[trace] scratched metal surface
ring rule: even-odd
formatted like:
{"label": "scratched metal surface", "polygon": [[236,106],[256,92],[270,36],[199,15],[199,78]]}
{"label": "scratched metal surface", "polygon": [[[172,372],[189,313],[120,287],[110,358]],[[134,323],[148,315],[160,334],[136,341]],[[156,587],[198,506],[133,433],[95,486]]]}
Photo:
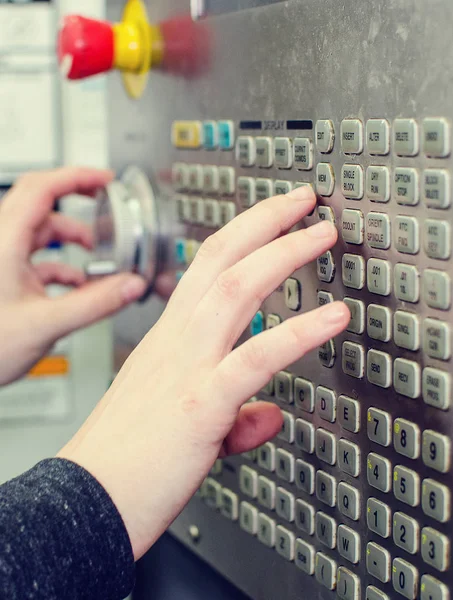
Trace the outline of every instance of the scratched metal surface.
{"label": "scratched metal surface", "polygon": [[[176,119],[256,119],[271,120],[332,118],[338,136],[333,153],[325,158],[334,168],[338,182],[333,197],[319,202],[332,206],[339,224],[343,208],[386,211],[392,219],[399,214],[416,216],[422,222],[427,215],[451,219],[451,210],[439,212],[423,207],[399,207],[393,199],[386,205],[344,199],[338,186],[342,164],[411,166],[422,170],[427,164],[451,169],[451,159],[429,160],[422,155],[407,160],[394,155],[372,159],[366,152],[359,156],[344,157],[338,142],[340,121],[348,116],[362,119],[408,117],[442,116],[453,119],[453,47],[452,42],[453,4],[448,0],[377,0],[368,3],[355,0],[294,0],[210,18],[202,21],[212,34],[213,53],[208,71],[193,80],[153,73],[145,97],[135,104],[125,96],[118,77],[111,77],[111,151],[113,167],[120,170],[129,164],[137,164],[146,170],[160,195],[161,212],[170,223],[170,235],[202,240],[211,232],[202,227],[174,225],[173,195],[169,178],[172,163],[180,162],[237,166],[232,152],[176,151],[170,145],[170,124]],[[452,572],[438,573],[423,563],[419,552],[415,557],[395,548],[391,539],[385,540],[367,532],[364,516],[367,497],[373,496],[417,519],[421,526],[430,525],[452,536],[452,523],[442,526],[423,516],[421,508],[402,505],[390,495],[371,490],[366,481],[366,456],[371,450],[419,472],[420,478],[431,477],[452,487],[452,474],[440,475],[423,466],[421,459],[412,461],[396,454],[391,448],[380,448],[367,440],[365,419],[367,406],[374,406],[418,423],[422,430],[428,427],[449,435],[452,428],[452,414],[424,406],[422,399],[411,400],[342,374],[340,359],[332,370],[322,367],[315,352],[291,366],[289,371],[359,400],[362,408],[361,432],[356,435],[343,432],[337,424],[324,423],[315,413],[309,420],[362,446],[361,477],[354,479],[310,456],[312,464],[360,490],[362,517],[358,523],[348,522],[338,511],[319,504],[313,497],[305,499],[338,520],[356,528],[362,538],[361,561],[353,570],[362,578],[362,599],[367,585],[373,583],[393,598],[397,597],[390,584],[382,584],[365,573],[365,542],[372,539],[389,550],[393,558],[402,557],[419,569],[420,574],[429,573],[452,586]],[[192,549],[256,600],[334,599],[335,595],[244,532],[205,506],[201,500],[194,499],[172,527],[174,534],[190,546],[188,527],[195,523],[201,531],[201,542]],[[417,265],[420,271],[428,267],[443,268],[453,275],[451,263],[428,259],[422,251],[418,256],[399,255],[393,247],[387,251],[348,246],[340,241],[333,252],[338,271],[333,284],[320,285],[314,264],[295,273],[303,288],[302,311],[315,308],[318,289],[330,290],[337,299],[352,295],[368,303],[377,302],[393,310],[400,308],[452,322],[452,313],[430,309],[422,302],[414,306],[397,301],[392,293],[387,299],[365,292],[346,291],[341,280],[341,255],[346,251],[359,252],[364,256]],[[362,342],[365,348],[374,348],[449,371],[452,364],[426,359],[422,352],[403,351],[391,342],[384,344],[359,335],[345,334],[336,339],[337,353],[345,339]],[[152,324],[151,314],[144,307],[129,312],[118,324],[118,336],[132,348]],[[154,20],[189,11],[188,1],[154,0],[148,6]],[[238,493],[238,470],[245,458],[229,459],[219,482]],[[264,303],[264,313],[278,313],[283,319],[292,316],[278,291]],[[314,171],[303,174],[270,168],[265,177],[314,181]],[[310,543],[350,569],[352,565],[311,538]],[[237,168],[237,175],[260,176],[260,170]],[[121,2],[110,2],[110,17],[118,18]],[[304,456],[295,447],[279,442],[298,458]],[[315,163],[324,160],[315,150]],[[301,497],[293,484],[287,488]],[[174,267],[170,256],[166,269]],[[295,407],[288,409],[301,416]]]}

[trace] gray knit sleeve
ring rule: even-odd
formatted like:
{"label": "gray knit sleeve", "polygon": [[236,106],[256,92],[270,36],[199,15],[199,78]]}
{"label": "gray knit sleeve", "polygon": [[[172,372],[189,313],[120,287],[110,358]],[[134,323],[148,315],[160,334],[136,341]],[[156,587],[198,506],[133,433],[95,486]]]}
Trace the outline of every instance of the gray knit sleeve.
{"label": "gray knit sleeve", "polygon": [[132,549],[124,523],[112,500],[102,486],[85,470],[72,462],[60,459],[52,459],[41,462],[25,474],[0,486],[0,597],[10,600],[123,600],[131,591],[134,585],[135,571]]}

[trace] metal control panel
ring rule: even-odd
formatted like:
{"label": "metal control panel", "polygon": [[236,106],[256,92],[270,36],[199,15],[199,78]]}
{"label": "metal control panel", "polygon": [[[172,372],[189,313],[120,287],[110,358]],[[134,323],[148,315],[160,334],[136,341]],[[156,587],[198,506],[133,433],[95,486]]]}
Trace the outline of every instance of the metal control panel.
{"label": "metal control panel", "polygon": [[[328,218],[340,230],[337,247],[287,280],[263,305],[244,337],[255,335],[303,311],[334,300],[345,300],[353,315],[347,332],[277,375],[256,397],[277,404],[284,413],[284,427],[276,439],[248,454],[218,462],[196,496],[171,528],[173,534],[255,600],[300,600],[305,598],[355,600],[449,600],[453,584],[451,570],[452,398],[451,394],[452,260],[452,187],[453,51],[451,41],[453,6],[449,0],[422,1],[290,0],[231,10],[200,11],[199,26],[210,35],[210,54],[202,71],[192,78],[153,72],[143,97],[135,103],[127,96],[118,77],[110,78],[112,166],[121,173],[130,164],[140,167],[151,180],[160,214],[169,222],[165,259],[160,268],[180,276],[190,264],[203,240],[238,214],[271,195],[284,193],[300,184],[314,187],[319,205],[300,227]],[[189,2],[154,0],[147,5],[152,18],[159,21],[190,12]],[[120,338],[132,347],[151,325],[142,306],[139,329],[129,327],[133,312],[120,325]],[[110,18],[119,20],[123,3],[110,2]]]}

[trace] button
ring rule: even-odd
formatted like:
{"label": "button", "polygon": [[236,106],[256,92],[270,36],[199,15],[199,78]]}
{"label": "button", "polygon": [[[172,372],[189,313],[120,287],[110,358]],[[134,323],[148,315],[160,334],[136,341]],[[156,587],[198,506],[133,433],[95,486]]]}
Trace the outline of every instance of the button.
{"label": "button", "polygon": [[362,256],[344,253],[342,260],[342,274],[343,284],[347,287],[355,289],[362,289],[365,284],[365,262]]}
{"label": "button", "polygon": [[281,526],[277,526],[276,535],[276,542],[275,546],[278,554],[284,558],[289,561],[294,561],[295,538],[294,534]]}
{"label": "button", "polygon": [[276,493],[276,511],[278,516],[285,520],[289,522],[293,522],[294,520],[295,498],[293,494],[291,494],[282,488],[278,486]]}
{"label": "button", "polygon": [[393,382],[395,390],[397,393],[414,399],[419,397],[421,392],[420,385],[420,381],[421,375],[420,370],[420,366],[416,363],[405,359],[397,358],[394,363],[394,367]]}
{"label": "button", "polygon": [[335,224],[336,221],[335,216],[333,211],[331,207],[321,205],[317,207],[318,217],[320,221],[326,220],[334,224]]}
{"label": "button", "polygon": [[325,587],[330,590],[334,590],[336,586],[337,563],[319,551],[317,554],[316,552],[315,567],[315,575],[316,579],[319,583]]}
{"label": "button", "polygon": [[345,242],[358,245],[363,243],[364,237],[364,219],[363,214],[360,210],[344,209],[342,215],[342,237]]}
{"label": "button", "polygon": [[363,190],[363,169],[361,166],[349,164],[346,164],[342,167],[341,184],[343,194],[346,198],[355,199],[359,199],[363,198],[364,191]]}
{"label": "button", "polygon": [[336,270],[334,261],[332,253],[328,251],[317,258],[317,273],[319,280],[327,283],[331,283],[334,279]]}
{"label": "button", "polygon": [[293,188],[293,186],[291,182],[283,180],[276,180],[274,184],[274,195],[285,195],[291,192]]}
{"label": "button", "polygon": [[389,354],[375,350],[369,350],[367,357],[367,378],[369,382],[380,387],[386,388],[390,387],[392,379],[392,359]]}
{"label": "button", "polygon": [[292,375],[283,371],[275,375],[275,394],[278,400],[287,404],[293,404],[293,382]]}
{"label": "button", "polygon": [[443,360],[448,360],[451,355],[450,332],[450,328],[447,323],[434,319],[425,319],[423,326],[423,349],[426,354],[431,357]]}
{"label": "button", "polygon": [[366,194],[369,199],[374,202],[387,203],[390,199],[390,175],[388,167],[378,166],[371,166],[367,168],[366,175]]}
{"label": "button", "polygon": [[431,258],[443,259],[444,260],[450,258],[451,254],[451,229],[450,224],[446,221],[442,221],[434,219],[427,219],[424,223],[424,248],[427,255]]}
{"label": "button", "polygon": [[175,121],[172,125],[172,140],[173,146],[179,149],[198,149],[201,147],[203,138],[202,123],[199,121]]}
{"label": "button", "polygon": [[305,379],[301,378],[296,378],[294,382],[294,394],[296,407],[306,412],[311,413],[314,411],[314,387],[313,383]]}
{"label": "button", "polygon": [[285,301],[287,308],[294,311],[298,311],[301,306],[301,286],[298,280],[291,278],[285,281]]}
{"label": "button", "polygon": [[207,478],[204,483],[204,500],[207,506],[211,508],[216,509],[220,507],[221,501],[221,495],[222,487],[218,482],[211,478]]}
{"label": "button", "polygon": [[363,301],[351,298],[345,297],[343,301],[347,306],[351,314],[351,318],[348,326],[347,331],[358,334],[363,334],[365,327],[365,306]]}
{"label": "button", "polygon": [[253,450],[245,452],[242,453],[242,456],[247,459],[254,462],[255,461],[256,461],[257,450],[255,449],[253,449]]}
{"label": "button", "polygon": [[276,473],[279,478],[290,483],[294,482],[294,467],[295,463],[294,458],[290,453],[282,449],[277,449],[276,456]]}
{"label": "button", "polygon": [[262,312],[263,311],[258,311],[254,317],[251,323],[250,327],[251,335],[253,336],[258,335],[264,331],[264,316]]}
{"label": "button", "polygon": [[395,153],[401,156],[414,156],[418,154],[419,148],[419,141],[418,126],[415,120],[411,119],[395,119],[394,124],[394,147]]}
{"label": "button", "polygon": [[299,459],[296,462],[296,483],[297,487],[309,495],[313,495],[315,490],[315,470],[313,466],[306,462]]}
{"label": "button", "polygon": [[393,561],[392,573],[393,572],[392,580],[395,591],[409,600],[416,600],[418,589],[418,577],[419,579],[418,571],[412,565],[400,558],[396,558]]}
{"label": "button", "polygon": [[317,120],[315,127],[315,133],[317,150],[322,153],[329,153],[333,150],[335,136],[334,127],[332,121],[328,120]]}
{"label": "button", "polygon": [[400,311],[396,311],[394,315],[394,340],[396,345],[402,348],[414,351],[419,349],[420,345],[420,326],[418,316],[407,312]]}
{"label": "button", "polygon": [[275,445],[269,442],[264,444],[257,449],[257,461],[259,466],[264,469],[271,472],[275,471]]}
{"label": "button", "polygon": [[282,440],[288,443],[294,443],[294,419],[293,415],[287,412],[282,411],[283,421],[282,428],[277,437]]}
{"label": "button", "polygon": [[428,207],[440,209],[447,209],[451,204],[450,176],[446,170],[434,169],[426,169],[423,174],[423,186],[422,190],[424,202]]}
{"label": "button", "polygon": [[388,215],[381,213],[372,212],[367,214],[366,227],[366,237],[368,245],[373,248],[384,249],[390,248],[391,240],[390,219]]}
{"label": "button", "polygon": [[358,477],[360,470],[360,447],[345,439],[340,439],[338,442],[338,464],[340,469],[344,472],[354,477]]}
{"label": "button", "polygon": [[316,496],[318,500],[331,507],[334,507],[336,503],[336,483],[334,478],[330,475],[322,471],[317,471],[316,476]]}
{"label": "button", "polygon": [[224,226],[233,220],[236,216],[236,205],[232,202],[222,201],[219,203],[220,211],[220,226]]}
{"label": "button", "polygon": [[376,408],[369,408],[367,414],[367,435],[370,440],[382,446],[387,447],[391,444],[391,440],[392,420],[390,414]]}
{"label": "button", "polygon": [[427,367],[423,371],[423,398],[425,403],[443,410],[447,410],[450,406],[451,398],[451,381],[450,374],[436,369]]}
{"label": "button", "polygon": [[204,182],[204,178],[203,167],[200,165],[190,165],[188,170],[189,178],[189,190],[195,192],[201,192],[203,188]]}
{"label": "button", "polygon": [[381,259],[372,258],[368,260],[367,267],[367,271],[368,289],[370,292],[384,296],[389,296],[391,289],[391,267],[389,262]]}
{"label": "button", "polygon": [[367,461],[367,475],[368,483],[373,487],[385,493],[389,492],[391,488],[391,462],[385,458],[374,453],[369,453]]}
{"label": "button", "polygon": [[246,502],[241,502],[240,508],[240,512],[239,521],[241,529],[252,535],[256,535],[258,524],[258,513],[257,509],[250,504]]}
{"label": "button", "polygon": [[272,142],[271,138],[267,137],[256,137],[256,164],[258,167],[267,168],[271,167],[273,162],[273,153]]}
{"label": "button", "polygon": [[398,464],[394,469],[393,486],[394,494],[397,499],[413,507],[418,506],[420,499],[420,479],[417,473]]}
{"label": "button", "polygon": [[397,512],[394,514],[393,527],[393,538],[396,545],[411,554],[415,554],[418,552],[419,544],[419,527],[418,522],[401,512]]}
{"label": "button", "polygon": [[342,121],[340,133],[342,149],[345,154],[360,154],[363,150],[363,126],[360,120],[354,119],[346,119]]}
{"label": "button", "polygon": [[182,223],[191,221],[190,220],[189,198],[186,196],[178,196],[176,199],[176,205],[178,221]]}
{"label": "button", "polygon": [[450,127],[448,121],[442,118],[428,118],[423,120],[423,149],[426,155],[430,157],[444,158],[450,155]]}
{"label": "button", "polygon": [[176,262],[179,264],[185,265],[186,263],[186,240],[184,239],[176,239],[175,242],[175,248]]}
{"label": "button", "polygon": [[234,168],[230,167],[219,167],[219,193],[225,195],[233,195],[235,192],[235,172]]}
{"label": "button", "polygon": [[360,403],[344,395],[341,395],[338,400],[338,421],[343,429],[357,434],[360,429]]}
{"label": "button", "polygon": [[434,529],[429,527],[422,528],[421,541],[421,552],[423,561],[438,570],[438,571],[445,572],[449,566],[450,562],[450,540],[444,535]]}
{"label": "button", "polygon": [[299,170],[311,170],[313,167],[313,146],[311,140],[307,138],[294,138],[294,166]]}
{"label": "button", "polygon": [[172,167],[172,182],[174,187],[176,191],[183,191],[188,189],[189,179],[188,166],[183,163],[175,163]]}
{"label": "button", "polygon": [[393,432],[393,443],[396,452],[411,459],[417,459],[420,454],[420,429],[416,424],[401,418],[397,418],[394,423]]}
{"label": "button", "polygon": [[420,278],[418,270],[415,266],[398,263],[395,265],[394,272],[394,285],[396,297],[401,300],[414,303],[418,302],[420,294]]}
{"label": "button", "polygon": [[359,577],[344,567],[339,567],[337,574],[337,593],[338,597],[342,600],[359,600],[360,594],[360,581]]}
{"label": "button", "polygon": [[223,465],[222,460],[217,459],[216,461],[211,469],[210,473],[213,475],[219,475],[222,473],[223,469]]}
{"label": "button", "polygon": [[366,139],[367,149],[370,154],[377,155],[385,155],[389,153],[390,145],[390,128],[388,122],[384,119],[369,119],[366,124]]}
{"label": "button", "polygon": [[317,295],[318,299],[318,306],[321,306],[320,307],[333,302],[334,300],[333,296],[331,293],[321,290],[320,290]]}
{"label": "button", "polygon": [[360,516],[360,495],[357,489],[344,482],[339,482],[337,491],[338,501],[338,507],[341,513],[354,521],[358,521]]}
{"label": "button", "polygon": [[218,144],[218,131],[217,122],[213,121],[205,121],[203,124],[203,130],[204,148],[207,150],[213,150],[217,148]]}
{"label": "button", "polygon": [[334,549],[336,545],[337,525],[335,520],[329,516],[322,512],[317,512],[315,519],[315,528],[316,536],[319,541],[330,549]]}
{"label": "button", "polygon": [[255,180],[256,200],[258,202],[263,201],[269,198],[273,195],[273,183],[271,179],[259,178]]}
{"label": "button", "polygon": [[409,254],[418,254],[420,245],[419,242],[419,226],[417,218],[406,216],[397,216],[395,220],[394,239],[395,247],[399,252]]}
{"label": "button", "polygon": [[258,530],[257,537],[259,541],[269,548],[273,548],[275,544],[276,525],[274,520],[262,513],[259,513],[258,518]]}
{"label": "button", "polygon": [[450,451],[451,443],[448,437],[432,430],[425,430],[422,435],[422,458],[425,465],[441,473],[447,473],[450,468]]}
{"label": "button", "polygon": [[243,465],[240,468],[239,479],[240,489],[242,493],[252,498],[257,498],[258,478],[258,473],[247,466]]}
{"label": "button", "polygon": [[219,146],[221,150],[230,150],[234,148],[235,137],[234,130],[234,123],[231,121],[218,121],[218,128]]}
{"label": "button", "polygon": [[272,396],[274,395],[274,378],[270,378],[272,379],[262,388],[262,392],[267,395]]}
{"label": "button", "polygon": [[281,318],[277,315],[273,314],[269,314],[266,318],[266,329],[269,330],[274,328],[280,325],[281,323]]}
{"label": "button", "polygon": [[290,138],[280,137],[276,137],[274,140],[274,163],[277,168],[286,169],[290,169],[292,165],[292,146]]}
{"label": "button", "polygon": [[397,204],[414,206],[418,204],[419,200],[419,181],[418,172],[412,168],[396,168],[394,174],[394,193]]}
{"label": "button", "polygon": [[220,207],[219,203],[215,200],[206,200],[204,203],[204,226],[209,227],[215,228],[220,226]]}
{"label": "button", "polygon": [[391,339],[392,325],[392,319],[391,312],[388,308],[378,305],[370,304],[367,309],[367,333],[370,338],[377,340],[387,342]]}
{"label": "button", "polygon": [[344,373],[353,377],[360,379],[364,377],[365,363],[365,349],[359,344],[347,341],[343,343],[342,352],[342,367]]}
{"label": "button", "polygon": [[[314,187],[312,183],[298,181],[293,184],[293,189],[297,189],[301,187],[306,187],[310,188],[310,191],[314,192]],[[313,212],[313,210],[310,214],[309,212],[309,217]]]}
{"label": "button", "polygon": [[333,168],[329,163],[318,163],[316,170],[316,190],[319,195],[322,196],[328,197],[332,195],[334,190],[335,184],[335,177],[334,173]]}
{"label": "button", "polygon": [[421,579],[421,589],[420,600],[449,600],[450,596],[449,590],[447,586],[434,578],[428,575],[423,575]]}
{"label": "button", "polygon": [[334,342],[331,340],[319,347],[318,352],[318,356],[320,361],[322,365],[328,368],[332,368],[334,366],[336,358],[336,351]]}
{"label": "button", "polygon": [[374,498],[369,498],[367,502],[367,521],[368,529],[382,537],[387,539],[390,535],[391,529],[391,510],[386,504]]}
{"label": "button", "polygon": [[317,429],[315,434],[316,456],[321,460],[331,465],[334,465],[336,461],[336,441],[335,436],[331,433],[323,429]]}
{"label": "button", "polygon": [[197,198],[190,198],[189,203],[189,222],[195,225],[202,225],[204,222],[204,203],[201,199]]}
{"label": "button", "polygon": [[302,500],[298,499],[296,502],[296,526],[301,530],[310,536],[314,534],[315,526],[315,511],[313,506]]}
{"label": "button", "polygon": [[451,283],[450,276],[445,272],[429,269],[425,269],[423,272],[423,293],[424,299],[427,305],[433,308],[437,308],[443,310],[449,310],[451,303]]}
{"label": "button", "polygon": [[367,546],[366,555],[366,564],[368,573],[383,583],[390,581],[390,575],[391,557],[389,552],[374,542],[370,542]]}
{"label": "button", "polygon": [[309,575],[313,575],[315,568],[315,548],[301,539],[297,539],[295,549],[295,565],[305,573]]}
{"label": "button", "polygon": [[223,489],[221,494],[221,498],[220,511],[223,516],[233,521],[238,521],[238,496],[230,490]]}
{"label": "button", "polygon": [[422,509],[424,514],[442,523],[449,522],[451,510],[451,505],[450,492],[449,488],[431,479],[425,479],[422,484]]}
{"label": "button", "polygon": [[368,586],[366,590],[366,595],[365,600],[390,600],[389,596],[386,594],[377,589],[376,587],[372,586]]}
{"label": "button", "polygon": [[237,138],[236,147],[236,159],[241,167],[249,167],[254,165],[256,160],[256,150],[255,141],[253,137],[249,136],[241,136]]}
{"label": "button", "polygon": [[237,181],[237,188],[238,200],[242,208],[246,209],[252,207],[256,202],[256,184],[254,179],[250,177],[239,177]]}
{"label": "button", "polygon": [[258,480],[258,502],[263,506],[270,510],[274,510],[275,506],[276,487],[275,483],[264,477],[260,476]]}
{"label": "button", "polygon": [[334,391],[328,388],[321,386],[316,389],[316,409],[321,418],[332,423],[336,421],[336,395]]}
{"label": "button", "polygon": [[337,539],[338,550],[339,554],[353,564],[358,564],[360,557],[360,536],[352,529],[344,525],[340,525],[338,528]]}

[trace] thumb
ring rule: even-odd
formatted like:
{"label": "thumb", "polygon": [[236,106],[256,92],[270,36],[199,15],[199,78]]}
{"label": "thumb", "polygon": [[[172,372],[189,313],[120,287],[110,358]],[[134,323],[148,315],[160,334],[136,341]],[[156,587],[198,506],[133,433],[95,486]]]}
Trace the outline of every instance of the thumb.
{"label": "thumb", "polygon": [[146,290],[146,281],[137,275],[121,274],[87,284],[80,288],[54,299],[49,303],[50,307],[49,323],[52,322],[54,337],[59,338],[76,330],[92,324],[115,313],[143,296]]}

